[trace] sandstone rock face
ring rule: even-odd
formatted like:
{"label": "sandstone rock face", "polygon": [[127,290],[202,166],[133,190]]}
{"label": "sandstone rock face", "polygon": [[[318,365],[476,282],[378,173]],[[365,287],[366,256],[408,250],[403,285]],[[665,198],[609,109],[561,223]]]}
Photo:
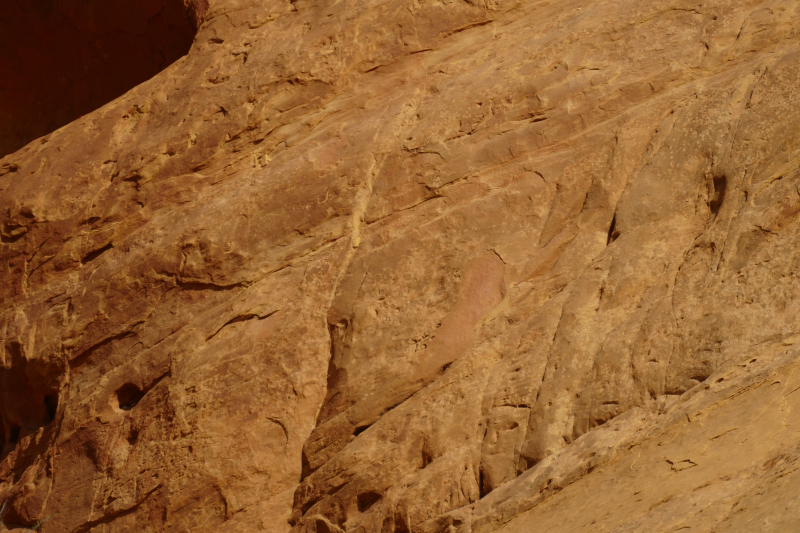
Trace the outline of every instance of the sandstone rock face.
{"label": "sandstone rock face", "polygon": [[211,0],[187,56],[108,104],[0,160],[2,243],[0,410],[3,429],[0,494],[6,527],[36,527],[45,533],[130,532],[420,533],[796,531],[800,525],[800,326],[800,3],[795,0],[487,1],[349,0],[345,2]]}

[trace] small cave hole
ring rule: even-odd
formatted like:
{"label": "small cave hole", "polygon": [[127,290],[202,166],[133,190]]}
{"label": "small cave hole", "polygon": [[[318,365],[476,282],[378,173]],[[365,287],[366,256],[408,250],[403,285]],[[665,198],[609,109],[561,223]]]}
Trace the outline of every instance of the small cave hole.
{"label": "small cave hole", "polygon": [[309,460],[306,453],[305,449],[303,449],[301,457],[301,476],[300,480],[301,482],[313,473]]}
{"label": "small cave hole", "polygon": [[109,250],[113,248],[113,245],[110,243],[101,248],[93,251],[86,255],[80,262],[84,265],[98,258],[104,253]]}
{"label": "small cave hole", "polygon": [[58,408],[58,398],[56,394],[48,394],[44,396],[44,404],[46,412],[47,419],[47,423],[51,423],[55,420]]}
{"label": "small cave hole", "polygon": [[133,445],[137,442],[139,437],[139,433],[140,433],[138,429],[134,429],[132,428],[129,433],[127,439],[127,443],[128,441],[129,445]]}
{"label": "small cave hole", "polygon": [[120,387],[116,392],[116,397],[119,409],[126,411],[133,409],[141,400],[143,398],[144,394],[140,388],[133,384],[128,383]]}

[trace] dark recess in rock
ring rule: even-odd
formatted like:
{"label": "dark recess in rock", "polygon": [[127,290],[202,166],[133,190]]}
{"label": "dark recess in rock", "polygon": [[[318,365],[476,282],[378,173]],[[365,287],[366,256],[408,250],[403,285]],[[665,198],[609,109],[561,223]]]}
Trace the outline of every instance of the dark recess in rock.
{"label": "dark recess in rock", "polygon": [[124,411],[128,411],[135,407],[144,396],[144,392],[135,385],[128,383],[119,388],[116,393],[119,409]]}
{"label": "dark recess in rock", "polygon": [[45,135],[120,96],[133,87],[147,80],[187,53],[194,39],[198,15],[192,3],[188,9],[181,0],[11,0],[0,4],[0,148],[0,157],[13,152],[35,139]]}

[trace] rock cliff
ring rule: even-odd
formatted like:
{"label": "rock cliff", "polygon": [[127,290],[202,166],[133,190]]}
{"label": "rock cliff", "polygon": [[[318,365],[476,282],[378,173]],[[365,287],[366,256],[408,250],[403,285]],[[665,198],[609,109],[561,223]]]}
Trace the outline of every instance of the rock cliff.
{"label": "rock cliff", "polygon": [[787,532],[800,530],[800,35],[798,0],[466,0],[212,0],[182,5],[198,30],[187,55],[107,104],[0,159],[1,250],[0,489],[4,525],[51,533],[172,532],[366,533],[615,532]]}

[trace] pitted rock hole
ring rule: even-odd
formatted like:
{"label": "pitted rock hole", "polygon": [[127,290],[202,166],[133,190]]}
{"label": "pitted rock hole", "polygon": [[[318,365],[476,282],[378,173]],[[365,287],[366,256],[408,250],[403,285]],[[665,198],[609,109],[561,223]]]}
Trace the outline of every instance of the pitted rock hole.
{"label": "pitted rock hole", "polygon": [[143,397],[144,393],[140,388],[133,384],[127,383],[118,389],[116,393],[117,403],[120,410],[127,411],[133,409]]}
{"label": "pitted rock hole", "polygon": [[197,25],[205,10],[206,0],[7,0],[0,3],[0,138],[0,157],[13,152],[35,139],[49,133],[110,101],[150,78],[187,53],[193,41]]}

